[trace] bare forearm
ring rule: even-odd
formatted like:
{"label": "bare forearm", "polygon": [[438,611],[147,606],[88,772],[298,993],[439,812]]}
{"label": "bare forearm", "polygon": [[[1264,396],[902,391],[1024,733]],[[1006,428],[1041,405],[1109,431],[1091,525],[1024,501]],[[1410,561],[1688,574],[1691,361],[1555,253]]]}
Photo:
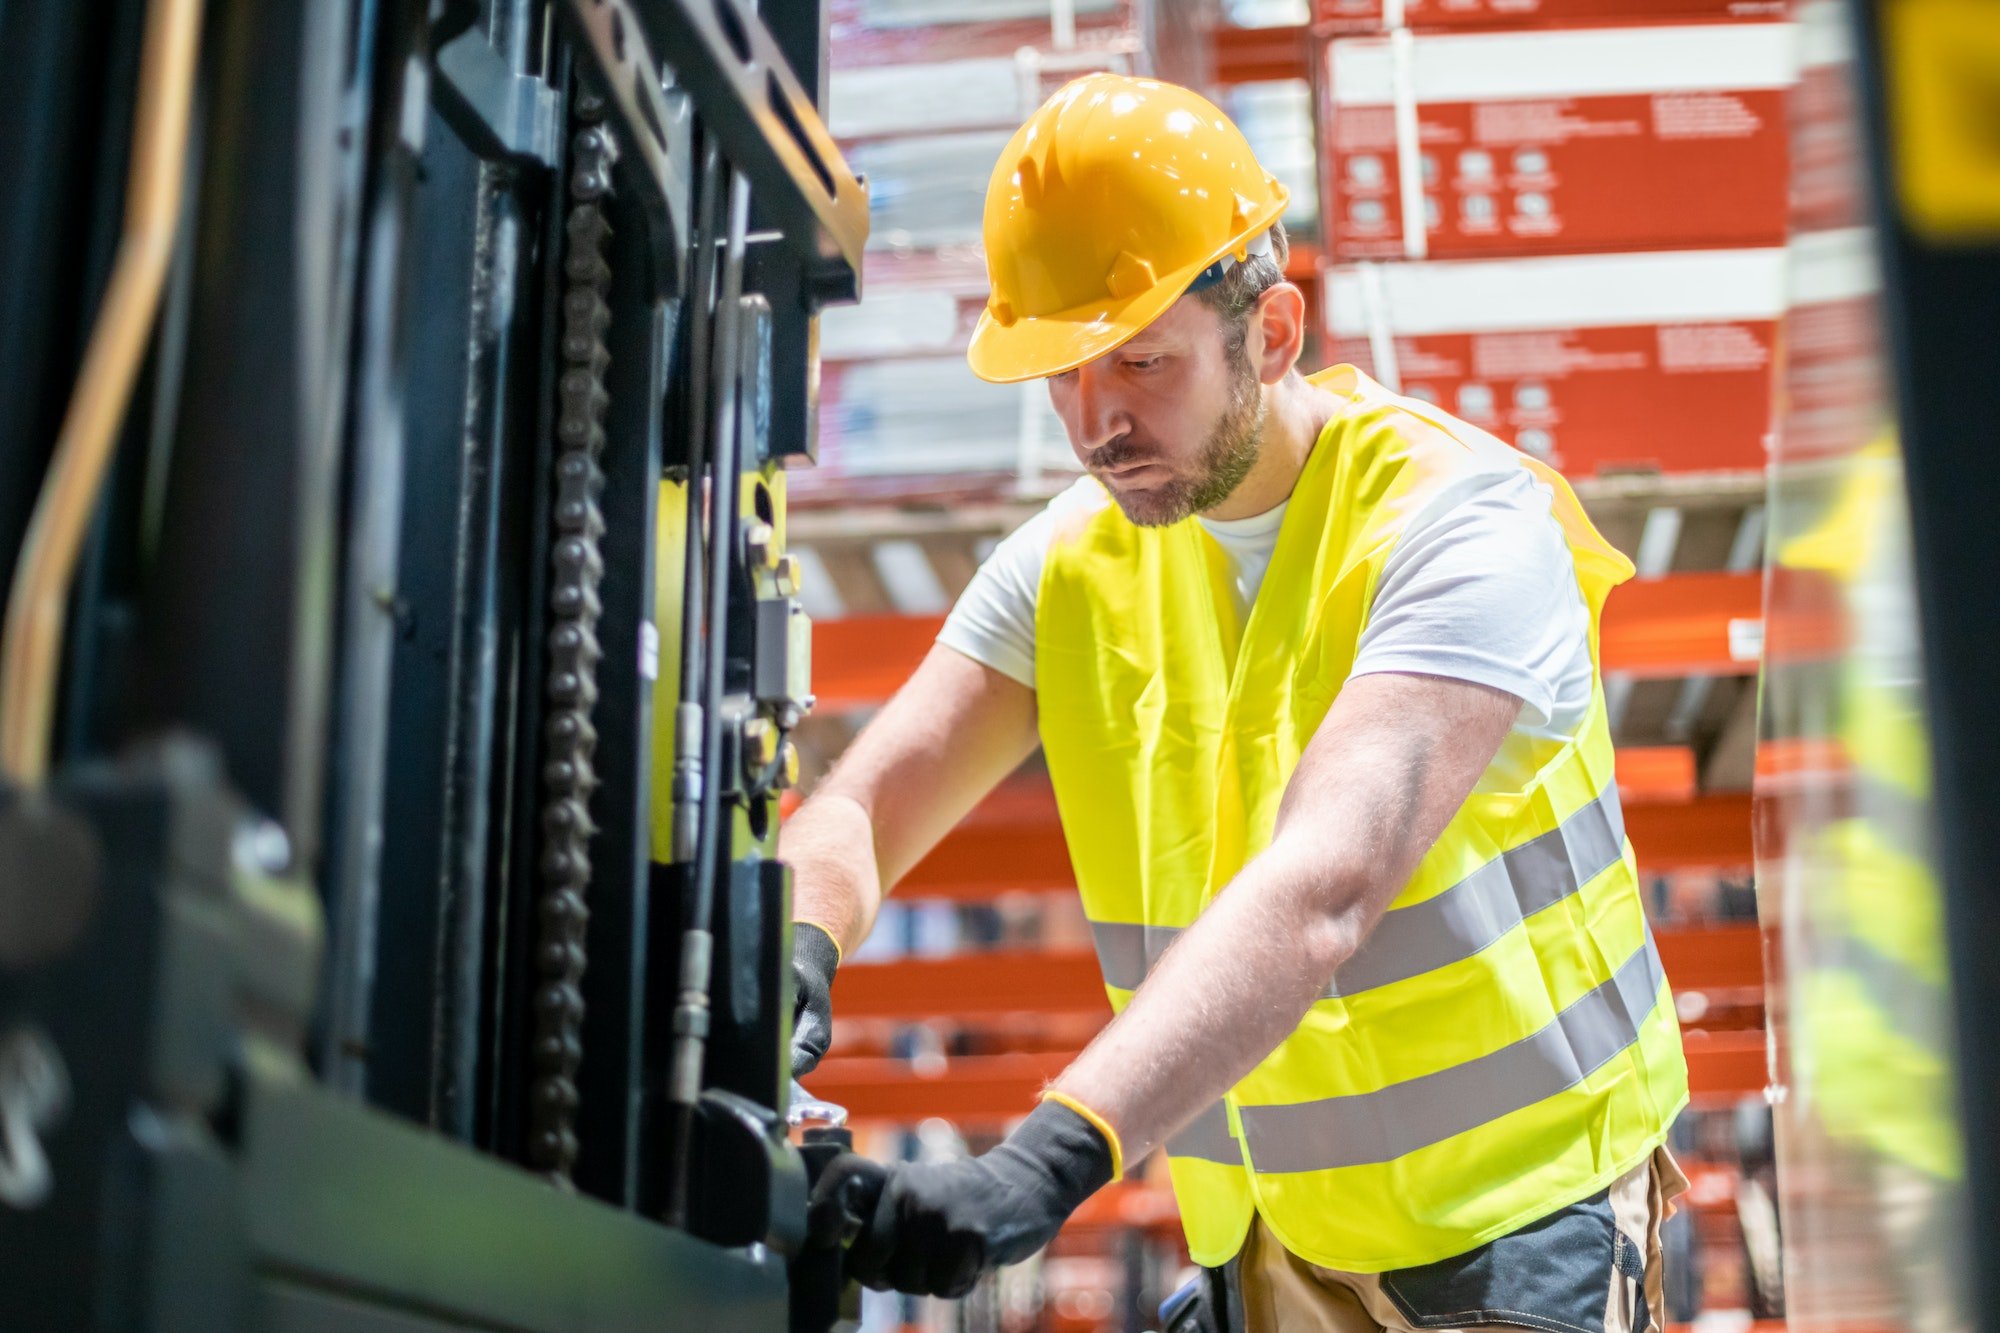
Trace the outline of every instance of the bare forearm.
{"label": "bare forearm", "polygon": [[886,894],[999,779],[1025,759],[1035,741],[1034,693],[1017,682],[942,645],[932,650],[913,678],[868,725],[816,791],[782,826],[779,851],[794,872],[794,918],[823,925],[846,953],[864,941]]}
{"label": "bare forearm", "polygon": [[1127,1162],[1134,1162],[1195,1118],[1293,1031],[1358,942],[1363,929],[1358,917],[1329,914],[1322,905],[1330,896],[1310,878],[1319,868],[1275,846],[1251,864],[1162,958],[1120,1017],[1097,1038],[1053,1086],[1091,1107],[1118,1129]]}
{"label": "bare forearm", "polygon": [[806,802],[782,826],[778,854],[794,871],[793,919],[817,923],[831,934],[845,955],[859,946],[871,930],[884,894],[874,846],[874,831],[869,815],[859,802],[836,791],[825,791]]}

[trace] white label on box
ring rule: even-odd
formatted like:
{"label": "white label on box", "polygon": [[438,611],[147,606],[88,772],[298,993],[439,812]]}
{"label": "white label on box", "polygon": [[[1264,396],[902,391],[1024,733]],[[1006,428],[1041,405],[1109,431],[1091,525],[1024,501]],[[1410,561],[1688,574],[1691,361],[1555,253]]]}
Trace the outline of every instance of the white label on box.
{"label": "white label on box", "polygon": [[821,314],[820,355],[826,361],[874,359],[954,349],[958,329],[957,298],[951,291],[922,290],[871,292],[858,304],[827,307]]}
{"label": "white label on box", "polygon": [[[870,27],[926,27],[1051,17],[1054,6],[1052,0],[862,0],[861,9],[863,23]],[[1115,8],[1116,0],[1071,0],[1069,7],[1074,14],[1087,15],[1109,12]]]}
{"label": "white label on box", "polygon": [[1013,56],[843,69],[831,79],[828,127],[836,138],[847,139],[898,133],[927,133],[994,126],[1013,127],[1023,119],[1022,92]]}
{"label": "white label on box", "polygon": [[[1795,82],[1799,56],[1796,25],[1789,23],[1425,34],[1415,39],[1412,71],[1414,96],[1419,103],[1652,93],[1707,89],[1785,88]],[[1337,107],[1389,105],[1394,99],[1393,57],[1389,38],[1337,38],[1328,44],[1331,95]]]}
{"label": "white label on box", "polygon": [[1732,660],[1740,662],[1756,662],[1762,657],[1764,642],[1764,621],[1760,618],[1733,618],[1726,624],[1729,650]]}
{"label": "white label on box", "polygon": [[1813,305],[1856,300],[1875,295],[1880,289],[1871,229],[1858,227],[1794,235],[1788,248],[1791,301],[1795,305]]}
{"label": "white label on box", "polygon": [[[1766,320],[1777,318],[1785,308],[1785,251],[1777,247],[1739,250],[1658,252],[1381,265],[1382,302],[1391,332],[1404,335]],[[1327,328],[1336,335],[1359,336],[1367,332],[1367,302],[1355,267],[1331,269],[1325,284]]]}
{"label": "white label on box", "polygon": [[1800,62],[1803,69],[1850,64],[1853,59],[1853,47],[1845,5],[1837,0],[1808,0],[1797,11],[1800,34]]}

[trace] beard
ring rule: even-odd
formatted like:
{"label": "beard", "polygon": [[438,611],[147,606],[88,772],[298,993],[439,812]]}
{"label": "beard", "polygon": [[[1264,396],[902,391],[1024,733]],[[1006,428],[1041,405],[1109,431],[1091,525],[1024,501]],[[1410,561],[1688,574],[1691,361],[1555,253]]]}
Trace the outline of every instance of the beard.
{"label": "beard", "polygon": [[[1229,400],[1204,441],[1192,475],[1177,476],[1144,491],[1125,493],[1107,483],[1106,488],[1129,521],[1140,527],[1167,526],[1223,503],[1247,477],[1260,454],[1266,407],[1257,376],[1240,346],[1231,349]],[[1131,460],[1132,454],[1116,452],[1115,447],[1099,460],[1101,467],[1117,467]]]}

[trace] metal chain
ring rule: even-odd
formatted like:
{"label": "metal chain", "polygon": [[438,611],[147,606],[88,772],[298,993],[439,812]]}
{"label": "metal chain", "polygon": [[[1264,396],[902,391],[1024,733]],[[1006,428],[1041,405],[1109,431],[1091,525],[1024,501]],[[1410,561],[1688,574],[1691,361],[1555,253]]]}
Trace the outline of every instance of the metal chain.
{"label": "metal chain", "polygon": [[601,100],[585,91],[577,96],[571,145],[557,437],[547,688],[546,757],[543,776],[540,932],[538,937],[529,1151],[531,1163],[559,1185],[569,1186],[579,1147],[574,1125],[579,1098],[576,1077],[582,1056],[581,1037],[590,838],[596,831],[587,807],[598,782],[594,769],[597,638],[604,524],[599,502],[604,480],[599,465],[605,434],[609,270],[604,251],[610,228],[601,203],[610,193],[616,149]]}

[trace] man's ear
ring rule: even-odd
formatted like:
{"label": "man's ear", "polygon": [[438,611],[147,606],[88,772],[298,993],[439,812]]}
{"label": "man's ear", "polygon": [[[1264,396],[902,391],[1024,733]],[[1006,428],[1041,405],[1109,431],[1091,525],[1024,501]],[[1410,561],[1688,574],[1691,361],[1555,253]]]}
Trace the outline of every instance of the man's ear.
{"label": "man's ear", "polygon": [[1305,331],[1305,298],[1300,288],[1291,282],[1280,282],[1261,294],[1251,312],[1250,321],[1258,336],[1253,364],[1261,383],[1269,385],[1282,381],[1295,367],[1303,351]]}

